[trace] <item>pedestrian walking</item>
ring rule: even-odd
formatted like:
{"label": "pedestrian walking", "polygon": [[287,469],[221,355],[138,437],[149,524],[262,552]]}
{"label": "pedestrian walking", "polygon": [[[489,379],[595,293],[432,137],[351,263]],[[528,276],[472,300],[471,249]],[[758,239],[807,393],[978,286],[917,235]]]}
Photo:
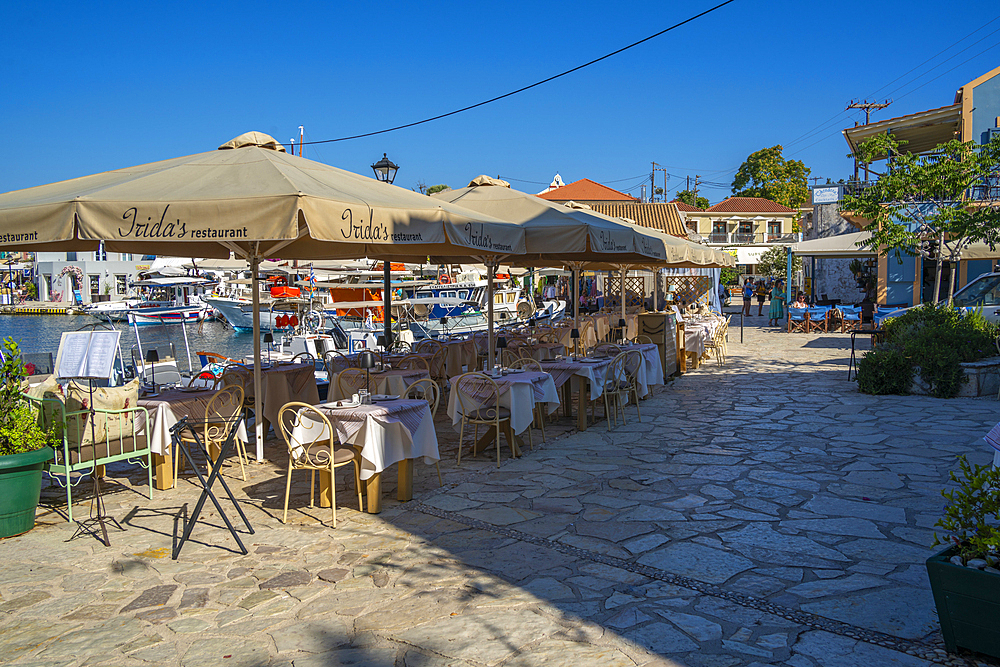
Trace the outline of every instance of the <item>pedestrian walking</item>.
{"label": "pedestrian walking", "polygon": [[780,322],[783,322],[785,318],[784,307],[787,296],[783,288],[783,281],[777,280],[773,286],[771,294],[768,325],[778,326]]}
{"label": "pedestrian walking", "polygon": [[743,288],[743,313],[746,317],[751,315],[750,310],[754,293],[754,285],[752,279],[748,278],[745,282]]}
{"label": "pedestrian walking", "polygon": [[767,298],[767,294],[768,292],[762,280],[759,280],[755,287],[754,294],[756,297],[758,308],[758,316],[762,316],[763,306]]}

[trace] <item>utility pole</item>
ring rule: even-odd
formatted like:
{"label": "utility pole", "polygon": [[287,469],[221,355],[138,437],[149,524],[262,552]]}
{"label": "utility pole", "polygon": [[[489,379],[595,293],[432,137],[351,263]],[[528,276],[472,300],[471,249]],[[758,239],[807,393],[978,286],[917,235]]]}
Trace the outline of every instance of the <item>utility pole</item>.
{"label": "utility pole", "polygon": [[[846,107],[845,110],[858,109],[864,110],[866,118],[865,125],[868,125],[870,121],[870,115],[872,111],[884,109],[890,105],[892,101],[887,99],[883,102],[869,102],[867,99],[863,101],[852,100]],[[864,168],[866,183],[869,177],[869,172],[867,163]],[[855,178],[857,181],[857,161],[855,158]]]}
{"label": "utility pole", "polygon": [[700,175],[696,175],[695,177],[694,188],[694,192],[695,202],[697,202],[697,198],[699,186]]}
{"label": "utility pole", "polygon": [[663,201],[666,202],[667,182],[669,176],[665,167],[660,167],[656,162],[651,162],[652,166],[650,188],[650,202],[653,202],[655,198],[655,172],[658,170],[663,172]]}

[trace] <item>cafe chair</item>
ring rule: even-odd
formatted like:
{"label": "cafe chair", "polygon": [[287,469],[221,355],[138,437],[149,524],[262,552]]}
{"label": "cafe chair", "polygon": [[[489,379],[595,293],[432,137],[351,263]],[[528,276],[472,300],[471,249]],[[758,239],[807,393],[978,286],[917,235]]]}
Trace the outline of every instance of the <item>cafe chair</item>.
{"label": "cafe chair", "polygon": [[[628,385],[624,390],[627,396],[633,400],[637,411],[637,419],[641,424],[641,414],[639,406],[640,394],[639,370],[645,362],[643,355],[637,350],[630,350],[625,353],[624,369],[625,375],[625,381]],[[622,408],[624,422],[624,405]],[[721,331],[722,327],[718,329]]]}
{"label": "cafe chair", "polygon": [[[611,430],[612,415],[617,428],[618,411],[621,412],[623,423],[625,423],[625,417],[624,406],[621,400],[621,395],[628,391],[629,386],[625,369],[626,353],[622,353],[614,358],[607,370],[604,381],[602,396],[604,404],[608,430]],[[612,414],[612,403],[615,407]]]}
{"label": "cafe chair", "polygon": [[299,402],[291,402],[284,405],[279,412],[279,428],[287,446],[289,457],[282,523],[287,523],[287,518],[292,472],[296,470],[310,470],[310,508],[314,508],[315,478],[316,471],[328,471],[330,476],[332,525],[337,527],[335,469],[353,463],[359,511],[363,511],[360,474],[361,458],[359,449],[337,442],[335,433],[326,415],[313,406]]}
{"label": "cafe chair", "polygon": [[831,309],[828,307],[821,306],[817,307],[811,307],[807,309],[807,334],[815,331],[828,332],[829,328],[829,322]]}
{"label": "cafe chair", "polygon": [[613,343],[604,342],[596,344],[592,351],[592,355],[596,357],[601,356],[614,357],[622,353],[622,350],[620,346]]}
{"label": "cafe chair", "polygon": [[[436,417],[437,410],[439,406],[441,397],[441,391],[439,386],[433,379],[427,378],[423,378],[410,384],[405,390],[403,395],[408,399],[423,400],[427,401],[433,422]],[[443,480],[440,469],[440,461],[435,462],[439,479],[439,486],[443,486]]]}
{"label": "cafe chair", "polygon": [[[522,358],[513,363],[509,368],[535,372],[545,372],[540,362],[532,358]],[[545,426],[545,421],[546,417],[544,412],[545,404],[538,401],[535,405],[535,411],[533,421],[541,431],[542,441],[546,443]],[[529,430],[529,445],[533,451],[533,441]]]}
{"label": "cafe chair", "polygon": [[216,389],[222,381],[222,378],[217,376],[210,371],[203,371],[191,377],[188,382],[187,387],[190,388]]}
{"label": "cafe chair", "polygon": [[[494,430],[498,469],[500,465],[500,451],[501,425],[506,424],[508,433],[510,429],[510,409],[499,405],[500,393],[498,385],[489,377],[483,373],[471,372],[459,376],[453,380],[453,389],[457,397],[461,418],[457,465],[460,466],[465,427],[468,423],[474,426],[473,445],[478,441],[478,427],[483,425]],[[513,457],[513,442],[511,442],[512,455]]]}
{"label": "cafe chair", "polygon": [[[244,406],[244,393],[239,385],[231,384],[216,392],[208,402],[204,416],[198,419],[191,418],[190,422],[207,453],[209,469],[217,463],[221,448],[236,420],[241,419]],[[236,437],[234,443],[241,470],[242,479],[246,482],[245,466],[248,462],[245,443]],[[182,456],[179,450],[174,449],[174,479],[173,486],[175,488]],[[181,431],[181,439],[185,442],[193,444],[196,440],[189,430]]]}
{"label": "cafe chair", "polygon": [[717,327],[711,338],[705,341],[705,345],[706,351],[711,350],[719,366],[723,366],[725,362],[726,347],[725,343],[726,331],[726,325],[723,324]]}
{"label": "cafe chair", "polygon": [[517,352],[511,349],[503,349],[500,355],[501,365],[508,368],[522,358]]}
{"label": "cafe chair", "polygon": [[323,361],[328,373],[328,377],[332,378],[338,373],[346,369],[356,367],[356,361],[337,351],[333,350],[329,350],[325,353]]}
{"label": "cafe chair", "polygon": [[361,390],[364,390],[369,384],[369,378],[365,371],[354,368],[350,368],[340,372],[337,376],[337,385],[341,399],[348,399]]}
{"label": "cafe chair", "polygon": [[651,344],[654,342],[650,336],[640,334],[635,337],[634,342],[636,344]]}
{"label": "cafe chair", "polygon": [[789,307],[787,317],[787,332],[791,333],[796,332],[806,333],[808,329],[807,308],[799,308]]}
{"label": "cafe chair", "polygon": [[316,359],[311,353],[307,351],[303,351],[298,353],[291,358],[291,363],[309,363],[315,365]]}
{"label": "cafe chair", "polygon": [[842,305],[837,307],[837,310],[840,314],[841,324],[841,333],[855,330],[860,328],[862,317],[861,306],[848,306]]}
{"label": "cafe chair", "polygon": [[429,367],[427,359],[417,354],[408,354],[398,361],[393,363],[394,368],[408,370],[423,370],[429,372]]}
{"label": "cafe chair", "polygon": [[232,386],[239,386],[243,391],[244,416],[246,417],[254,408],[254,382],[253,371],[245,366],[238,364],[232,364],[224,368],[221,378],[221,384],[223,387]]}

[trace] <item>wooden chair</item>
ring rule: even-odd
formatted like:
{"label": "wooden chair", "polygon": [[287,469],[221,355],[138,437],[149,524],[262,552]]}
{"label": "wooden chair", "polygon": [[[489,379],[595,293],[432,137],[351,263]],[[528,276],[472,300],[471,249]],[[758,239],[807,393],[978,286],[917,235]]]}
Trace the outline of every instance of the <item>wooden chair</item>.
{"label": "wooden chair", "polygon": [[[436,414],[440,403],[441,395],[441,391],[439,385],[432,379],[428,378],[424,378],[410,384],[405,390],[403,395],[407,398],[427,401],[432,420],[436,418]],[[439,486],[443,486],[443,480],[440,469],[440,461],[436,461],[436,466],[439,479]]]}
{"label": "wooden chair", "polygon": [[247,417],[250,411],[254,410],[254,403],[255,391],[253,371],[245,366],[236,364],[232,364],[224,369],[221,378],[221,384],[223,387],[235,385],[241,387],[243,391],[244,417]]}
{"label": "wooden chair", "polygon": [[637,344],[652,344],[653,340],[647,335],[640,335],[635,336],[634,342]]}
{"label": "wooden chair", "polygon": [[807,309],[807,321],[806,332],[810,333],[814,331],[828,332],[830,313],[829,307],[812,307]]}
{"label": "wooden chair", "polygon": [[787,332],[791,333],[796,332],[807,333],[809,324],[808,325],[807,308],[797,308],[789,307],[787,315]]}
{"label": "wooden chair", "polygon": [[360,474],[361,460],[360,451],[353,447],[336,442],[335,433],[326,415],[313,406],[303,403],[291,402],[284,405],[279,412],[279,429],[286,443],[289,455],[283,518],[282,522],[287,523],[292,470],[310,470],[310,508],[314,508],[315,475],[316,471],[328,471],[330,476],[331,498],[331,512],[333,527],[337,525],[336,508],[335,469],[353,463],[359,511],[363,511]]}
{"label": "wooden chair", "polygon": [[[204,416],[201,420],[192,420],[192,425],[199,436],[209,458],[208,464],[210,469],[217,463],[221,447],[236,420],[240,419],[244,406],[244,391],[239,385],[230,384],[215,393],[209,401]],[[248,459],[244,443],[240,438],[235,438],[235,447],[241,470],[242,479],[246,482],[245,463]],[[181,456],[179,450],[174,450],[174,480],[172,488],[176,486]],[[195,443],[194,436],[188,431],[182,431],[181,440],[190,443]]]}
{"label": "wooden chair", "polygon": [[309,363],[315,365],[316,359],[311,353],[307,351],[303,351],[293,356],[291,360],[292,363]]}
{"label": "wooden chair", "polygon": [[369,379],[364,370],[353,368],[341,371],[337,376],[337,386],[341,397],[346,399],[366,388]]}
{"label": "wooden chair", "polygon": [[712,350],[719,366],[723,366],[725,362],[725,346],[726,324],[722,324],[716,328],[711,339],[705,341],[705,346],[707,350]]}
{"label": "wooden chair", "polygon": [[[500,452],[501,426],[505,424],[509,433],[510,428],[510,410],[499,405],[500,393],[498,385],[484,373],[472,372],[456,377],[453,382],[453,389],[458,399],[461,418],[457,465],[460,466],[464,431],[467,424],[475,425],[473,443],[478,442],[478,427],[482,425],[495,429],[497,467],[500,467]],[[513,457],[513,442],[511,442],[512,453]]]}

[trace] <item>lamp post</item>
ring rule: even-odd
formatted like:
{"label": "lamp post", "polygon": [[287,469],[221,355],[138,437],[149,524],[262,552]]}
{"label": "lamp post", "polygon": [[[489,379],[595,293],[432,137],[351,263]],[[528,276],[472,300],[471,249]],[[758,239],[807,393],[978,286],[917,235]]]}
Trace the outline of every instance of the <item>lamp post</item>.
{"label": "lamp post", "polygon": [[[391,263],[383,259],[383,305],[384,335],[387,346],[392,344],[391,319]],[[387,184],[392,184],[399,167],[387,158],[385,152],[382,159],[371,165],[376,179]]]}

